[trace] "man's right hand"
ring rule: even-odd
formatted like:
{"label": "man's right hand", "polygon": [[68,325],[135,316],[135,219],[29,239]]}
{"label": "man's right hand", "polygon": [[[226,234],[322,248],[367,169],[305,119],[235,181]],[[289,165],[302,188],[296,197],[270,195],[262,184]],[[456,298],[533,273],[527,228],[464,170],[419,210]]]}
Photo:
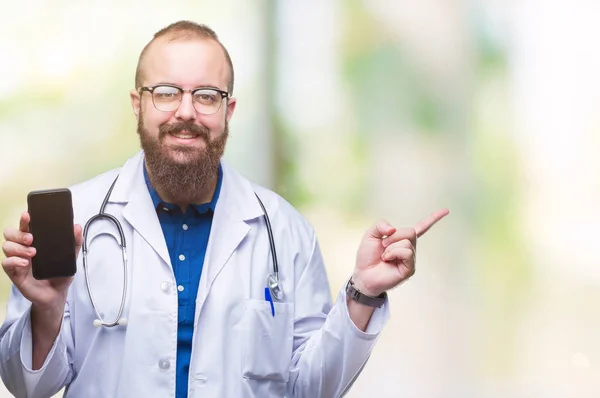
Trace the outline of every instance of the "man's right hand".
{"label": "man's right hand", "polygon": [[[30,214],[25,211],[20,218],[19,229],[13,228],[5,228],[4,233],[5,241],[2,248],[6,257],[2,262],[2,267],[12,282],[26,299],[30,301],[35,306],[44,311],[60,309],[62,314],[66,300],[68,288],[72,281],[72,277],[43,280],[38,280],[33,277],[31,269],[31,258],[35,256],[36,250],[32,245],[34,238],[29,230]],[[76,252],[78,256],[83,240],[81,225],[74,225],[74,233],[76,245]]]}

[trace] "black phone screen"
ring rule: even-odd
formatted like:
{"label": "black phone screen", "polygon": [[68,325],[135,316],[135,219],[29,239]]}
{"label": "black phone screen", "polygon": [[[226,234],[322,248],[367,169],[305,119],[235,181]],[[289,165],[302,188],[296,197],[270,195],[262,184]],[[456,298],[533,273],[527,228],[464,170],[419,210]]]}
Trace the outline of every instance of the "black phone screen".
{"label": "black phone screen", "polygon": [[73,214],[71,192],[67,189],[56,189],[58,190],[35,191],[28,194],[28,211],[30,215],[30,231],[33,237],[32,246],[36,248],[36,254],[32,259],[32,272],[35,279],[46,279],[71,276],[75,274],[76,268],[75,242],[73,228]]}

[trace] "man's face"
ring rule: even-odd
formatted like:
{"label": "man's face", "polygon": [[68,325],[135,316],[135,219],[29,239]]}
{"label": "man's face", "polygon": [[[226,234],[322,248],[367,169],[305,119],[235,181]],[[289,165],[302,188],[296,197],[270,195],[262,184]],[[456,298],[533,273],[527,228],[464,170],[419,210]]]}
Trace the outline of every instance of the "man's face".
{"label": "man's face", "polygon": [[[151,93],[146,91],[141,93],[134,90],[131,93],[132,104],[138,120],[138,132],[142,146],[146,155],[146,162],[150,172],[156,178],[163,174],[172,180],[187,181],[195,174],[205,174],[204,180],[214,174],[224,150],[227,137],[227,126],[235,108],[236,99],[222,100],[219,111],[210,115],[201,114],[194,107],[192,96],[189,92],[184,93],[179,108],[166,112],[155,108]],[[198,39],[180,40],[169,42],[159,39],[152,44],[145,56],[143,66],[143,86],[153,86],[159,84],[168,84],[178,86],[184,89],[195,89],[201,87],[211,87],[226,91],[229,78],[229,68],[222,49],[216,41]],[[173,185],[176,181],[171,184],[160,180],[156,182],[163,185]],[[188,189],[202,188],[189,185]]]}

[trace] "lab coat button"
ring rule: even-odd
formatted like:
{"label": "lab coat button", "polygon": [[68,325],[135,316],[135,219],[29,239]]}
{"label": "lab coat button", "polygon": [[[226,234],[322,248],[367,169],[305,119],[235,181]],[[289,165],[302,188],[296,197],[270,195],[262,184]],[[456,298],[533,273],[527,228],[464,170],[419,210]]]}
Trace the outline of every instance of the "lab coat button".
{"label": "lab coat button", "polygon": [[201,374],[198,374],[194,376],[194,379],[197,385],[204,385],[207,381],[207,379],[205,375]]}
{"label": "lab coat button", "polygon": [[165,281],[166,282],[162,282],[161,286],[161,290],[165,293],[169,293],[170,289],[170,283]]}
{"label": "lab coat button", "polygon": [[170,362],[168,359],[164,359],[164,358],[159,360],[158,365],[161,370],[168,370],[170,367]]}

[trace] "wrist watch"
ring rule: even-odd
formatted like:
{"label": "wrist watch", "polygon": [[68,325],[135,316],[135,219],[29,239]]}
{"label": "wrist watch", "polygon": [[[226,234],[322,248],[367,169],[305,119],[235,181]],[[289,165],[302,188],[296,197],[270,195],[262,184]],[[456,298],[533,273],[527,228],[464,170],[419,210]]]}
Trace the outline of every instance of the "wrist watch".
{"label": "wrist watch", "polygon": [[381,293],[379,296],[375,297],[366,295],[360,292],[354,285],[352,279],[350,279],[346,287],[346,292],[347,296],[356,301],[367,306],[380,308],[386,300],[387,296],[386,292]]}

